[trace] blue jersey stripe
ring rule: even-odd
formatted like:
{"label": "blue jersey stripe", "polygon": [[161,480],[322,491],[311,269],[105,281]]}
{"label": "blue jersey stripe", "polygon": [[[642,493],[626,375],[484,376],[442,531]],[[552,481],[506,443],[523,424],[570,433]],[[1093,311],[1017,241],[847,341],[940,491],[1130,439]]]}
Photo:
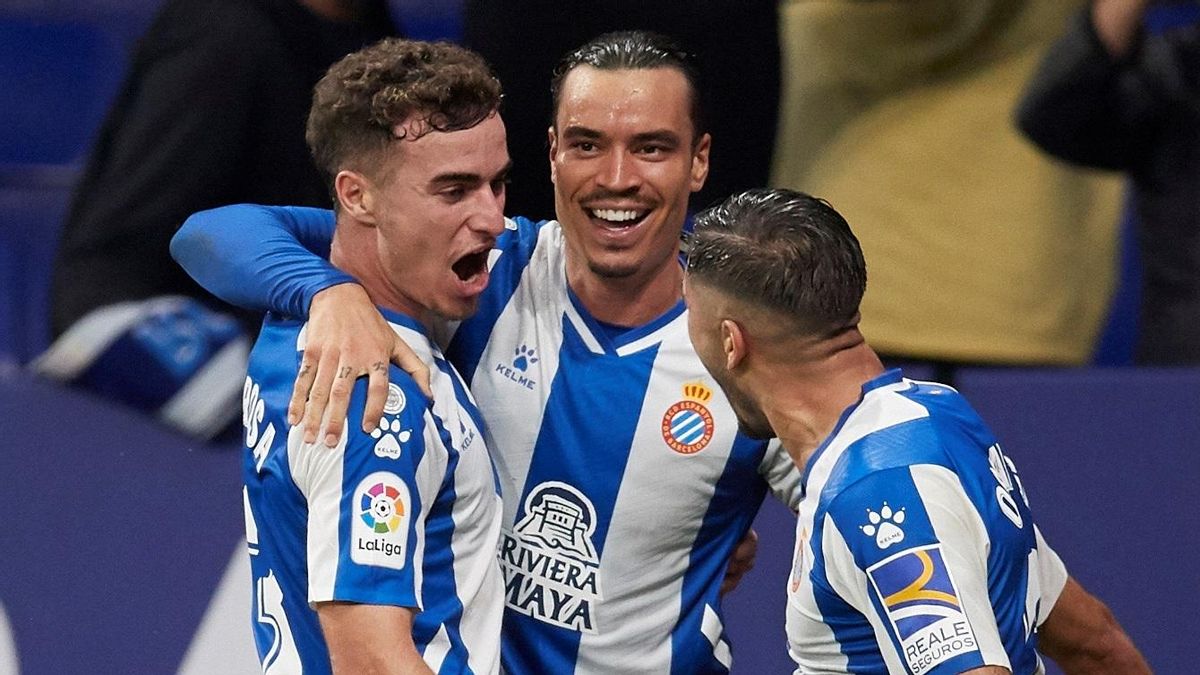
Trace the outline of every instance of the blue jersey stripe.
{"label": "blue jersey stripe", "polygon": [[739,463],[760,464],[767,448],[762,442],[750,439],[739,433],[734,443],[724,472],[718,481],[696,539],[706,544],[692,548],[681,594],[681,607],[689,609],[672,632],[671,675],[688,675],[700,673],[724,673],[729,671],[710,653],[711,646],[701,631],[705,605],[711,606],[721,617],[719,590],[727,566],[729,555],[749,529],[766,493],[767,485],[755,474],[749,474],[739,467]]}
{"label": "blue jersey stripe", "polygon": [[[646,389],[658,346],[624,358],[609,353],[603,359],[592,353],[569,321],[563,319],[564,340],[560,354],[560,366],[553,381],[547,410],[526,479],[516,517],[519,522],[525,515],[524,498],[538,486],[548,482],[560,481],[588,491],[585,496],[594,506],[596,520],[591,538],[597,557],[602,555],[610,517],[624,473],[642,404],[642,398],[630,396],[628,392]],[[513,673],[571,672],[581,635],[578,631],[552,626],[510,610],[505,617],[504,661],[506,670]],[[517,645],[522,636],[537,636],[537,644]],[[554,598],[533,598],[526,596],[522,601],[552,603]],[[604,409],[596,409],[587,404],[596,400],[608,402]],[[562,447],[584,449],[580,452],[563,453]],[[547,654],[562,660],[552,662]]]}
{"label": "blue jersey stripe", "polygon": [[[441,626],[445,628],[451,646],[439,672],[448,673],[469,673],[468,654],[459,626],[464,608],[458,595],[454,574],[440,574],[424,579],[423,593],[428,607],[414,618],[413,633],[422,654]],[[438,434],[449,453],[446,472],[441,491],[427,517],[425,549],[426,569],[453,570],[454,558],[452,543],[455,526],[453,510],[457,495],[455,487],[455,474],[460,458],[442,419],[432,415]],[[431,622],[425,617],[435,617]]]}

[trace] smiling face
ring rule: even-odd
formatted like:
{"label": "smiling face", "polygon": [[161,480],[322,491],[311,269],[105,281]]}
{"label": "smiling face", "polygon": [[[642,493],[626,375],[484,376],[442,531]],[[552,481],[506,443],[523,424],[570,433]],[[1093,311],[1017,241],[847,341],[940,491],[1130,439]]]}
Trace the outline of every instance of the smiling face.
{"label": "smiling face", "polygon": [[488,280],[487,257],[504,225],[505,181],[509,165],[504,124],[496,113],[477,125],[460,131],[432,131],[415,138],[397,139],[391,144],[388,157],[374,180],[368,180],[363,200],[373,217],[382,281],[388,287],[383,295],[400,309],[423,321],[430,314],[455,321],[471,315]]}
{"label": "smiling face", "polygon": [[690,112],[691,93],[685,75],[671,67],[605,70],[584,65],[571,70],[563,81],[554,125],[550,131],[550,156],[557,217],[564,229],[568,250],[568,274],[587,274],[600,279],[631,279],[647,281],[662,273],[675,273],[680,232],[686,216],[689,196],[703,186],[708,171],[709,135],[695,139]]}

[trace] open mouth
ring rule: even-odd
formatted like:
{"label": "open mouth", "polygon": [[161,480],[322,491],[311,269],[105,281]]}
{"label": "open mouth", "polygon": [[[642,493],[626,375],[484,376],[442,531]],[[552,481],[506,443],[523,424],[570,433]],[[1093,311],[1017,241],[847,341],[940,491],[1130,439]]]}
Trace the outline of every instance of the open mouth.
{"label": "open mouth", "polygon": [[642,222],[650,212],[650,209],[620,209],[598,208],[585,209],[593,219],[599,221],[605,226],[610,228],[621,229],[632,227]]}
{"label": "open mouth", "polygon": [[470,281],[486,271],[488,256],[490,248],[486,248],[479,251],[468,254],[460,258],[452,265],[452,269],[461,281]]}

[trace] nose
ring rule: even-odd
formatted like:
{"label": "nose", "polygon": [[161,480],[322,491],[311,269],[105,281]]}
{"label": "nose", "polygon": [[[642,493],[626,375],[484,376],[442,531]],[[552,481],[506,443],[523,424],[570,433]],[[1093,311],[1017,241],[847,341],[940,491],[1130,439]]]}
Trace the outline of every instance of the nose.
{"label": "nose", "polygon": [[614,192],[625,192],[636,189],[640,183],[640,175],[635,158],[623,148],[615,148],[602,159],[603,163],[597,177],[598,186]]}
{"label": "nose", "polygon": [[504,230],[505,224],[504,220],[505,190],[503,184],[497,189],[492,189],[489,185],[480,190],[477,199],[477,207],[469,222],[471,229],[496,237]]}

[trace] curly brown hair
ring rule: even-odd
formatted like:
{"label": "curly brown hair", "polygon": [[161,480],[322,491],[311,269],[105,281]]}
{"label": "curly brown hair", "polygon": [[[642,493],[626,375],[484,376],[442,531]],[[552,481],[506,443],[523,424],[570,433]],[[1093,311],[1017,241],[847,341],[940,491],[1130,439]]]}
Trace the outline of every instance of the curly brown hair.
{"label": "curly brown hair", "polygon": [[[378,169],[388,144],[395,139],[416,138],[432,131],[454,131],[474,127],[499,109],[502,95],[501,86],[484,60],[478,54],[453,44],[389,38],[351,54],[334,64],[316,85],[307,124],[306,140],[317,165],[331,180],[343,168]],[[405,128],[398,133],[394,129],[403,124]]]}

